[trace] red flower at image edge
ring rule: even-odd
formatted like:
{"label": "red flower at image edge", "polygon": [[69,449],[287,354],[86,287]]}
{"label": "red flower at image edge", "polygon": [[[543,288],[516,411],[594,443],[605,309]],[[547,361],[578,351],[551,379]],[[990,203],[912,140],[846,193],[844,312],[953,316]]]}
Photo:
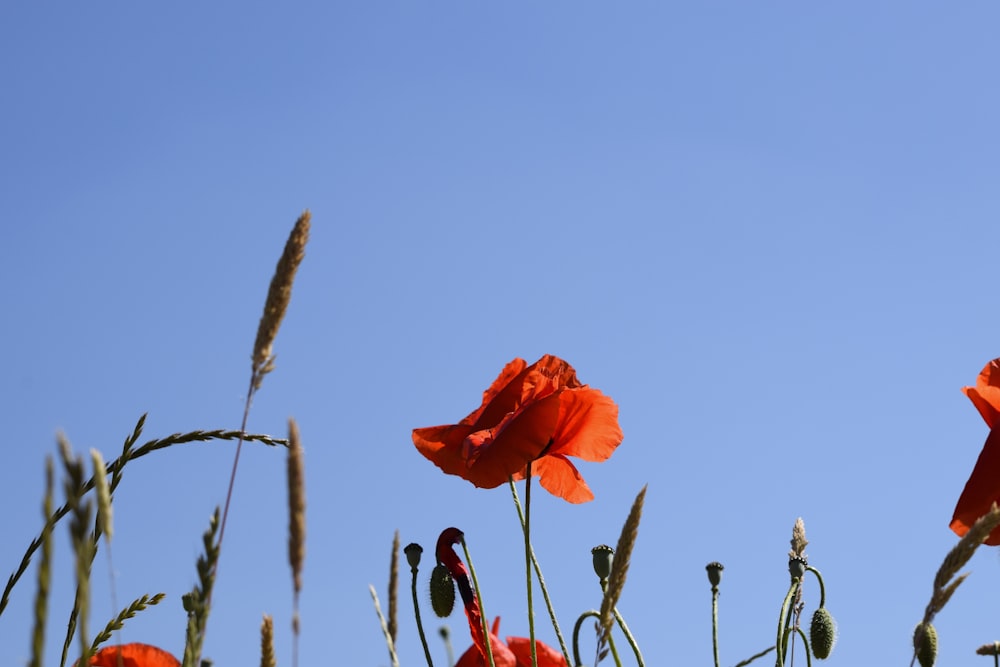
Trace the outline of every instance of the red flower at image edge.
{"label": "red flower at image edge", "polygon": [[170,653],[151,645],[140,643],[129,643],[118,646],[110,646],[100,650],[89,659],[90,666],[105,667],[181,667],[181,663]]}
{"label": "red flower at image edge", "polygon": [[417,449],[446,473],[460,476],[480,488],[493,488],[505,483],[511,477],[522,480],[527,463],[532,463],[532,473],[546,490],[574,504],[592,500],[592,492],[568,457],[573,456],[587,461],[600,462],[610,457],[624,437],[618,423],[618,406],[600,391],[580,383],[572,366],[555,356],[547,355],[529,367],[522,358],[509,362],[483,396],[482,406],[457,424],[414,429],[412,438]]}
{"label": "red flower at image edge", "polygon": [[[506,646],[498,637],[500,617],[494,620],[490,638],[494,660],[496,667],[532,667],[531,655],[530,639],[522,637],[508,637]],[[562,653],[545,644],[539,640],[535,640],[538,667],[567,667],[567,663]],[[485,667],[487,664],[479,648],[474,643],[459,659],[454,667]]]}
{"label": "red flower at image edge", "polygon": [[[963,391],[971,400],[991,430],[972,472],[957,503],[950,526],[957,535],[963,536],[979,517],[987,513],[994,502],[1000,503],[1000,357],[987,364],[978,377],[975,387],[964,387]],[[985,541],[987,545],[1000,545],[1000,528],[993,531]]]}

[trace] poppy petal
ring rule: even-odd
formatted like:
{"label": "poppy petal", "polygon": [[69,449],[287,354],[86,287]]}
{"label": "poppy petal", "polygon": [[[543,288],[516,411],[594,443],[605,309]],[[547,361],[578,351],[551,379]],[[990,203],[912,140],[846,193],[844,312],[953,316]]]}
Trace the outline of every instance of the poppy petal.
{"label": "poppy petal", "polygon": [[994,359],[985,366],[977,378],[976,387],[965,387],[961,390],[968,396],[990,428],[995,428],[1000,422],[1000,359]]}
{"label": "poppy petal", "polygon": [[577,504],[593,500],[594,495],[578,470],[566,457],[560,454],[550,454],[539,459],[532,464],[532,476],[538,475],[541,486],[554,495],[562,498],[571,503]]}
{"label": "poppy petal", "polygon": [[141,643],[128,643],[118,646],[109,646],[100,650],[90,658],[90,666],[101,667],[181,667],[181,663],[171,654],[157,647]]}
{"label": "poppy petal", "polygon": [[555,394],[532,403],[521,411],[508,416],[497,428],[475,433],[466,438],[464,445],[464,455],[469,464],[465,478],[483,488],[492,488],[507,482],[509,477],[523,472],[526,462],[534,460],[542,454],[552,439],[560,412],[560,394]]}
{"label": "poppy petal", "polygon": [[551,451],[593,462],[600,462],[608,459],[623,439],[623,434],[618,421],[618,407],[611,398],[596,389],[582,388],[563,392],[561,396],[561,409],[554,439],[558,446]]}
{"label": "poppy petal", "polygon": [[[1000,429],[993,429],[990,433],[980,454],[972,473],[967,482],[956,506],[950,528],[960,536],[964,536],[977,519],[988,512],[993,502],[1000,502],[1000,437]],[[996,528],[984,543],[988,545],[1000,545],[1000,528]]]}
{"label": "poppy petal", "polygon": [[497,424],[507,413],[516,409],[520,403],[521,390],[524,375],[528,372],[527,362],[520,358],[516,358],[507,364],[488,389],[484,391],[481,407],[462,420],[461,424],[479,427],[473,430],[479,430],[483,424]]}
{"label": "poppy petal", "polygon": [[[566,667],[567,663],[562,653],[536,639],[535,644],[538,667]],[[531,667],[532,663],[531,656],[531,639],[523,637],[508,637],[507,642],[510,649],[517,658],[517,667]]]}
{"label": "poppy petal", "polygon": [[[518,667],[518,662],[516,657],[510,650],[496,635],[491,633],[490,640],[495,667]],[[472,645],[463,654],[456,663],[454,667],[485,667],[487,663],[484,657],[477,646]]]}

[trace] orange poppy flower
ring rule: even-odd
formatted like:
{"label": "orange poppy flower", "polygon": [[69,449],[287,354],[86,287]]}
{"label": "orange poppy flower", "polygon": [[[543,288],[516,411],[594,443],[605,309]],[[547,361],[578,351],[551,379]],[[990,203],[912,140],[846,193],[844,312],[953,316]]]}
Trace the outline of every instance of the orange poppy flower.
{"label": "orange poppy flower", "polygon": [[598,463],[609,458],[624,437],[618,423],[618,406],[600,391],[580,383],[572,366],[555,356],[547,355],[530,366],[519,357],[508,364],[484,394],[481,406],[457,424],[414,429],[412,437],[417,449],[446,473],[460,476],[481,488],[493,488],[505,483],[511,476],[522,480],[528,462],[532,463],[532,475],[540,478],[541,485],[551,493],[573,503],[590,501],[593,494],[575,466],[568,460],[570,456]]}
{"label": "orange poppy flower", "polygon": [[89,665],[99,667],[181,667],[181,663],[171,654],[161,649],[151,645],[140,643],[128,643],[126,644],[106,647],[100,650],[90,658]]}
{"label": "orange poppy flower", "polygon": [[[950,528],[960,536],[964,535],[978,518],[987,513],[994,502],[1000,503],[1000,357],[987,364],[978,377],[975,387],[964,387],[963,391],[971,400],[991,430],[972,473],[965,486],[956,506]],[[1000,527],[985,540],[986,545],[1000,545]]]}

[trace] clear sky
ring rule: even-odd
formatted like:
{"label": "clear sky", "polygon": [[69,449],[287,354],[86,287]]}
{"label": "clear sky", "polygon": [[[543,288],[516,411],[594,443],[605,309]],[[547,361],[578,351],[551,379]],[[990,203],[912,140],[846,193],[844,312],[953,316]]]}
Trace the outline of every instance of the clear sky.
{"label": "clear sky", "polygon": [[[994,257],[1000,239],[999,10],[994,3],[569,3],[529,3],[11,3],[0,9],[0,295],[5,363],[0,390],[6,446],[0,481],[5,507],[0,562],[11,572],[40,527],[44,464],[61,429],[80,452],[96,446],[112,459],[142,413],[150,413],[143,440],[196,429],[239,428],[255,329],[273,267],[295,217],[311,208],[314,232],[276,348],[278,359],[251,412],[249,430],[283,436],[287,417],[297,417],[306,449],[309,533],[302,610],[302,664],[388,665],[367,584],[385,593],[392,531],[430,551],[439,531],[454,524],[465,531],[484,589],[488,616],[502,615],[501,634],[527,635],[519,526],[506,489],[481,490],[438,471],[411,444],[411,428],[457,421],[471,411],[506,361],[555,353],[618,403],[625,440],[608,463],[580,466],[597,499],[581,507],[535,493],[534,542],[564,628],[600,601],[589,548],[615,541],[634,495],[649,484],[644,516],[620,608],[652,665],[712,664],[708,561],[724,562],[720,617],[722,663],[732,665],[771,643],[787,581],[786,556],[794,520],[805,517],[811,563],[823,572],[841,638],[830,662],[846,665],[908,664],[911,632],[931,594],[933,575],[954,540],[947,522],[988,431],[961,391],[1000,350]],[[234,446],[211,443],[178,446],[130,464],[117,495],[113,566],[119,607],[145,592],[166,592],[167,601],[127,623],[123,637],[181,652],[185,620],[179,596],[191,588],[207,518],[224,497]],[[276,450],[250,445],[241,462],[205,652],[219,667],[258,663],[260,614],[275,615],[279,664],[290,665],[284,457]],[[938,618],[941,664],[978,664],[975,647],[995,640],[1000,563],[995,549],[982,549],[968,567],[973,573]],[[35,569],[31,569],[0,620],[0,664],[25,664]],[[60,527],[47,658],[56,665],[73,584],[64,527]],[[399,643],[403,666],[424,664],[404,588]],[[114,615],[104,553],[95,561],[93,624]],[[458,652],[470,644],[464,617],[449,618]],[[421,578],[423,616],[436,629]],[[805,592],[808,612],[819,599],[814,584]]]}

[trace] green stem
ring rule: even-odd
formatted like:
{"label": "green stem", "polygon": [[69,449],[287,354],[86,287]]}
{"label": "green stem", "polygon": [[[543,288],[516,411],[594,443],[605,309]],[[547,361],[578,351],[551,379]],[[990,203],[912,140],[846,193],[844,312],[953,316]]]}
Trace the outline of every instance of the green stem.
{"label": "green stem", "polygon": [[784,661],[784,655],[785,639],[786,635],[785,631],[787,620],[789,616],[791,602],[798,588],[800,581],[798,578],[794,578],[786,595],[781,608],[778,625],[776,643],[775,647],[777,655],[776,660],[776,667],[783,667]]}
{"label": "green stem", "polygon": [[[644,667],[644,661],[638,645],[621,615],[615,607],[613,612],[620,628],[621,629],[633,650],[637,661],[638,667]],[[609,644],[610,642],[610,634],[609,636]]]}
{"label": "green stem", "polygon": [[[572,664],[578,667],[582,667],[582,663],[579,650],[579,632],[584,620],[589,617],[593,617],[600,620],[600,612],[596,610],[590,610],[580,615],[575,623],[572,637],[574,660]],[[621,661],[612,637],[609,635],[608,639],[609,647],[615,662],[616,667],[621,667]]]}
{"label": "green stem", "polygon": [[713,586],[712,589],[712,633],[713,649],[714,663],[715,667],[720,667],[720,663],[718,637],[718,598],[719,592],[717,587]]}
{"label": "green stem", "polygon": [[811,566],[806,567],[806,571],[812,572],[816,577],[819,583],[821,596],[820,600],[819,607],[825,607],[825,584],[820,572],[815,568]]}
{"label": "green stem", "polygon": [[[531,559],[546,606],[562,652],[568,664],[571,664],[569,651],[558,622],[544,578],[542,574],[538,560],[528,541],[528,547]],[[513,498],[523,530],[525,526],[525,517],[513,479],[510,478],[509,483]]]}
{"label": "green stem", "polygon": [[572,638],[573,650],[574,659],[572,663],[566,662],[578,667],[582,665],[579,649],[579,632],[583,622],[586,618],[591,617],[600,618],[600,613],[596,610],[590,610],[581,614],[578,618],[574,626]]}
{"label": "green stem", "polygon": [[487,657],[487,661],[490,667],[496,667],[493,655],[491,636],[486,613],[477,577],[467,545],[463,534],[461,540],[466,562],[468,565],[473,583],[475,594],[479,604],[482,628],[484,634]]}
{"label": "green stem", "polygon": [[808,642],[807,638],[804,632],[800,627],[796,627],[795,630],[801,637],[803,641],[805,647],[805,651],[807,662],[807,667],[811,667],[811,653],[810,646]]}
{"label": "green stem", "polygon": [[533,608],[533,592],[532,579],[530,530],[531,488],[531,462],[529,461],[526,467],[524,517],[523,532],[524,536],[525,552],[526,581],[530,646],[531,663],[532,667],[538,667]]}
{"label": "green stem", "polygon": [[427,661],[428,667],[433,667],[433,664],[421,619],[418,600],[417,589],[417,584],[418,568],[411,568],[412,574],[412,579],[411,588],[416,622],[418,631],[425,655]]}

